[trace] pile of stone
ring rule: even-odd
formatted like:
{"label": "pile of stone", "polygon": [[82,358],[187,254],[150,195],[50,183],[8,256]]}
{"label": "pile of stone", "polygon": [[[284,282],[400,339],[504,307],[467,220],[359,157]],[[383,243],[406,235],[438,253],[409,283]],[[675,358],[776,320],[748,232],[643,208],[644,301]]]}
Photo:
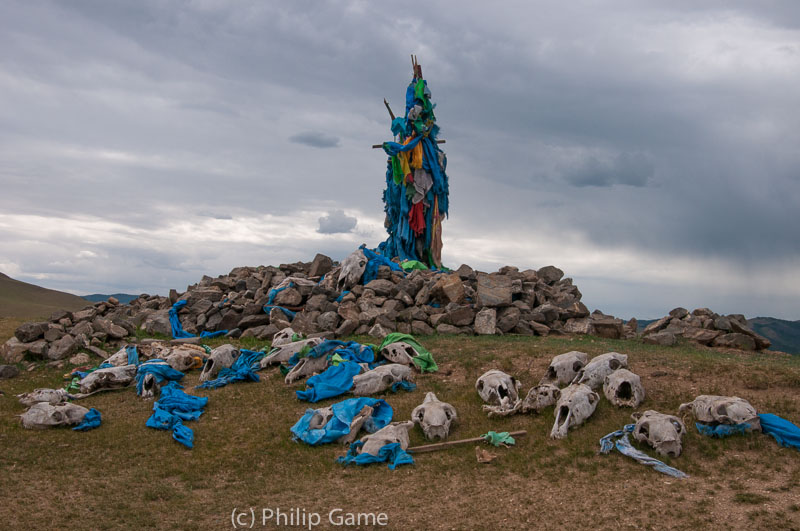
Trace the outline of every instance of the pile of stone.
{"label": "pile of stone", "polygon": [[674,309],[666,316],[648,325],[642,332],[643,340],[648,343],[664,345],[674,345],[679,336],[707,346],[723,348],[731,348],[743,350],[762,350],[770,347],[771,342],[767,339],[753,331],[748,325],[746,318],[740,314],[720,315],[707,308],[698,308],[690,313],[687,309],[678,307]]}
{"label": "pile of stone", "polygon": [[26,353],[35,358],[50,360],[61,360],[71,356],[81,349],[85,349],[105,358],[108,354],[99,347],[108,344],[115,344],[135,334],[136,324],[131,317],[134,313],[131,307],[122,304],[112,297],[105,301],[89,305],[82,310],[74,312],[60,310],[53,313],[48,321],[25,323],[17,328],[13,337],[0,347],[0,358],[10,363],[16,363],[22,360]]}
{"label": "pile of stone", "polygon": [[[142,295],[125,306],[112,299],[89,306],[78,312],[59,311],[46,322],[26,323],[16,330],[15,337],[0,347],[0,357],[15,364],[26,354],[43,359],[61,360],[84,348],[100,353],[100,346],[115,346],[142,328],[147,336],[172,336],[169,310],[175,302],[186,299],[186,304],[178,313],[183,329],[190,334],[227,330],[228,337],[252,337],[269,341],[276,332],[290,325],[297,332],[312,336],[316,334],[339,337],[355,334],[368,334],[379,339],[394,331],[419,335],[434,334],[512,334],[545,335],[569,331],[571,322],[590,318],[579,289],[555,266],[523,271],[509,265],[487,275],[464,265],[452,272],[418,270],[405,274],[381,265],[375,279],[365,285],[350,271],[320,253],[313,261],[269,266],[235,268],[228,274],[214,278],[206,276],[183,293],[171,290],[169,296]],[[271,312],[264,312],[272,291]],[[280,308],[285,308],[296,315],[292,318]]]}

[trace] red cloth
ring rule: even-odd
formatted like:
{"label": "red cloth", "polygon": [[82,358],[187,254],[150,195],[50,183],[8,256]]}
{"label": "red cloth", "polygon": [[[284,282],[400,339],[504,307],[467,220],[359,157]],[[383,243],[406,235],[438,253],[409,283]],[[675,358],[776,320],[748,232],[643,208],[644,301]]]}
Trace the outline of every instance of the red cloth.
{"label": "red cloth", "polygon": [[421,200],[419,203],[413,204],[409,212],[409,224],[415,235],[419,236],[425,229],[425,219],[423,209],[423,203]]}

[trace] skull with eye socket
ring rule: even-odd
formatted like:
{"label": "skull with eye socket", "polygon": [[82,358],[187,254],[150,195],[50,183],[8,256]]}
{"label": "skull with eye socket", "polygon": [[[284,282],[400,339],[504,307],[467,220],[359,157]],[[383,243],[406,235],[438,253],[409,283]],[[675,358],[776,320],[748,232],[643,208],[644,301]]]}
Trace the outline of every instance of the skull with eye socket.
{"label": "skull with eye socket", "polygon": [[588,354],[577,351],[572,351],[564,354],[558,355],[553,358],[547,370],[545,375],[540,381],[541,384],[553,384],[559,386],[571,383],[580,370],[586,365],[588,358]]}
{"label": "skull with eye socket", "polygon": [[428,392],[422,404],[416,407],[413,411],[411,417],[413,421],[421,427],[427,440],[443,440],[448,437],[451,426],[457,419],[456,409],[451,404],[440,401],[433,392]]}
{"label": "skull with eye socket", "polygon": [[582,368],[574,378],[573,383],[577,383],[586,385],[592,389],[596,389],[604,383],[606,377],[618,369],[627,367],[628,355],[613,352],[609,352],[595,357]]}
{"label": "skull with eye socket", "polygon": [[295,331],[290,327],[286,327],[281,330],[273,336],[271,344],[273,348],[281,346],[286,345],[293,342],[294,340]]}
{"label": "skull with eye socket", "polygon": [[390,362],[409,366],[413,368],[417,368],[413,361],[413,358],[418,355],[413,346],[405,342],[399,341],[398,342],[392,343],[380,350],[380,355]]}
{"label": "skull with eye socket", "polygon": [[350,392],[357,396],[366,396],[382,392],[402,382],[406,382],[413,383],[413,376],[410,367],[398,364],[385,364],[363,372],[353,377],[353,386]]}
{"label": "skull with eye socket", "polygon": [[635,413],[630,416],[635,422],[633,436],[637,441],[648,444],[660,455],[674,458],[680,456],[682,449],[682,439],[686,431],[684,423],[677,417],[652,410],[648,410],[643,413]]}
{"label": "skull with eye socket", "polygon": [[42,429],[59,426],[76,425],[80,423],[89,411],[87,408],[70,403],[51,404],[44,402],[39,402],[30,407],[21,417],[21,421],[24,428],[29,429]]}
{"label": "skull with eye socket", "polygon": [[367,262],[365,255],[360,249],[358,249],[346,257],[342,262],[337,284],[337,289],[340,291],[348,290],[358,284],[365,270]]}
{"label": "skull with eye socket", "polygon": [[717,396],[713,395],[699,395],[692,402],[681,404],[678,410],[682,412],[691,410],[698,422],[710,425],[735,425],[748,424],[748,431],[761,431],[760,420],[756,410],[748,401],[738,397]]}
{"label": "skull with eye socket", "polygon": [[549,436],[554,439],[562,439],[566,437],[570,428],[576,427],[585,422],[594,412],[599,401],[599,395],[591,390],[586,384],[572,384],[561,391],[554,410],[555,420]]}
{"label": "skull with eye socket", "polygon": [[239,350],[232,345],[227,344],[216,348],[212,351],[209,357],[206,361],[200,374],[199,381],[202,382],[214,380],[222,369],[231,367],[240,354]]}
{"label": "skull with eye socket", "polygon": [[483,401],[490,406],[498,406],[502,409],[511,409],[515,408],[520,400],[519,395],[519,391],[521,384],[517,379],[499,370],[492,369],[480,376],[476,382],[476,390]]}
{"label": "skull with eye socket", "polygon": [[604,394],[611,403],[619,407],[629,407],[636,408],[644,399],[645,395],[645,391],[639,376],[626,369],[618,369],[606,377],[603,387]]}

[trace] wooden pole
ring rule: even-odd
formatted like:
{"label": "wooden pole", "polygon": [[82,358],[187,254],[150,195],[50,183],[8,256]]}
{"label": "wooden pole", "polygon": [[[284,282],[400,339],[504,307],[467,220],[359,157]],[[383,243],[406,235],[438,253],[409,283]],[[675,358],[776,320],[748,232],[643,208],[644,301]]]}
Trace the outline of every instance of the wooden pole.
{"label": "wooden pole", "polygon": [[[474,438],[464,439],[431,444],[408,448],[406,451],[410,453],[420,453],[436,451],[461,445],[485,441],[484,437],[476,437]],[[522,430],[520,431],[510,432],[509,435],[513,437],[523,437],[527,435],[527,430]]]}
{"label": "wooden pole", "polygon": [[385,98],[383,99],[384,103],[389,113],[392,120],[393,121],[395,120],[395,116],[392,110],[391,109],[389,104]]}
{"label": "wooden pole", "polygon": [[[437,139],[436,142],[438,144],[442,144],[446,143],[446,140],[444,139]],[[383,147],[383,145],[381,144],[377,144],[372,146],[373,149],[378,149]]]}

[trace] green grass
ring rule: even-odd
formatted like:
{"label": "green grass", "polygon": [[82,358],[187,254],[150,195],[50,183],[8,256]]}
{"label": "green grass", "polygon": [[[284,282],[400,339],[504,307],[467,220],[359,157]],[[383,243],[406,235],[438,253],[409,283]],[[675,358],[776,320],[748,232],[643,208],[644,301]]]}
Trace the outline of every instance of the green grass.
{"label": "green grass", "polygon": [[[473,386],[477,377],[490,368],[503,368],[523,381],[523,393],[538,381],[552,356],[575,349],[594,355],[613,350],[628,354],[630,369],[641,375],[648,396],[639,410],[652,409],[675,413],[679,404],[703,393],[733,394],[751,400],[757,408],[796,420],[800,415],[800,358],[718,352],[685,344],[670,348],[584,336],[569,338],[431,336],[420,338],[441,367],[439,373],[416,376],[418,390],[383,396],[394,408],[396,420],[407,419],[428,390],[457,407],[459,420],[451,438],[470,438],[489,431],[528,431],[514,448],[494,450],[500,457],[488,466],[476,463],[474,444],[416,456],[416,465],[391,471],[382,465],[344,468],[334,461],[345,449],[336,445],[311,447],[291,441],[289,429],[310,405],[296,400],[293,391],[305,385],[286,386],[277,370],[261,371],[261,382],[235,384],[216,390],[194,390],[199,370],[188,374],[184,383],[189,393],[211,397],[201,421],[187,424],[195,431],[195,448],[189,451],[172,440],[169,433],[144,427],[153,405],[136,397],[133,389],[91,396],[83,405],[98,408],[103,414],[103,427],[83,434],[67,430],[25,431],[14,416],[24,411],[12,395],[38,387],[63,386],[63,370],[39,368],[0,385],[6,396],[0,397],[0,517],[8,528],[62,527],[108,529],[132,526],[187,529],[230,528],[230,511],[235,507],[299,507],[324,514],[336,507],[355,512],[385,511],[392,529],[469,529],[551,527],[707,527],[719,521],[748,523],[755,503],[770,522],[782,517],[787,526],[800,526],[795,495],[800,475],[797,451],[780,448],[767,436],[754,434],[717,441],[697,435],[689,418],[682,456],[667,462],[691,475],[685,482],[663,476],[619,454],[597,455],[599,438],[629,422],[632,410],[615,408],[603,398],[589,421],[559,442],[547,437],[553,422],[553,412],[488,420]],[[411,446],[426,443],[417,427],[411,433]],[[265,346],[265,342],[251,341],[241,343],[252,350]],[[58,498],[40,495],[53,489],[61,493]],[[754,500],[769,491],[769,504]],[[321,407],[339,400],[332,398],[314,406]],[[212,339],[212,347],[226,342],[222,339]]]}
{"label": "green grass", "polygon": [[38,319],[46,319],[53,312],[60,309],[73,310],[80,310],[92,303],[72,294],[44,288],[31,284],[15,280],[5,275],[0,272],[0,318],[22,319],[28,321]]}

